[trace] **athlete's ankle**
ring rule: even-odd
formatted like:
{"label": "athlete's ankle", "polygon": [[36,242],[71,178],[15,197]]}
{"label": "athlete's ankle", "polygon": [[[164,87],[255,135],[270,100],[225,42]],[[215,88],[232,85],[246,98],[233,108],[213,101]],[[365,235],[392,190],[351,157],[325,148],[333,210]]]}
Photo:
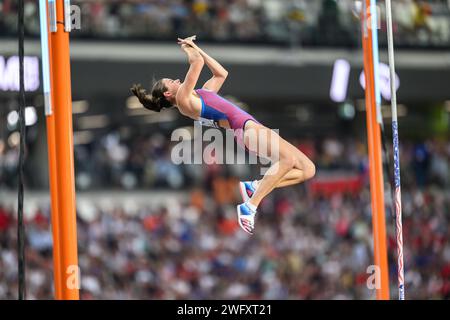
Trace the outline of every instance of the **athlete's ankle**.
{"label": "athlete's ankle", "polygon": [[256,212],[257,210],[257,205],[255,205],[251,203],[250,202],[249,200],[247,203],[246,201],[247,206],[249,207],[251,211]]}

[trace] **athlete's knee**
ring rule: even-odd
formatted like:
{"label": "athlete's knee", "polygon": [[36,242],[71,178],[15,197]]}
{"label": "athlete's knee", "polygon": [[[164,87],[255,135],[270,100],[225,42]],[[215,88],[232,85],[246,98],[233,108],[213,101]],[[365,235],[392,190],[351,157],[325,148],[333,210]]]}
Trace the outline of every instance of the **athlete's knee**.
{"label": "athlete's knee", "polygon": [[315,176],[316,172],[316,168],[313,162],[312,161],[308,161],[304,166],[303,170],[304,172],[305,180],[307,180],[311,179]]}
{"label": "athlete's knee", "polygon": [[282,165],[290,169],[294,168],[296,166],[297,162],[297,160],[295,156],[294,155],[286,154],[285,155],[281,155],[280,162]]}

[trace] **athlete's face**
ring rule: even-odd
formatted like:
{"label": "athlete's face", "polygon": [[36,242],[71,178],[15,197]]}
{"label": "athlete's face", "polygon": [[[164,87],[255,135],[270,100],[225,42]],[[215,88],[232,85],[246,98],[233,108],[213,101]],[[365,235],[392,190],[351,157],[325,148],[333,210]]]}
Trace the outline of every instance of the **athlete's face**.
{"label": "athlete's face", "polygon": [[165,78],[164,77],[163,82],[164,84],[167,89],[167,90],[164,94],[166,97],[175,96],[181,84],[181,82],[179,79],[173,80],[175,79]]}

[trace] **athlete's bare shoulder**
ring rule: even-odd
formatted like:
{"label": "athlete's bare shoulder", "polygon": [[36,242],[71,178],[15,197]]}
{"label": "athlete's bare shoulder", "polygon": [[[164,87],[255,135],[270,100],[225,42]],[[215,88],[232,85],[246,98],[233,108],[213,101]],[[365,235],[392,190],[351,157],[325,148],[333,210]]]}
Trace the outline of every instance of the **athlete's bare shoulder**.
{"label": "athlete's bare shoulder", "polygon": [[182,114],[191,118],[196,119],[198,118],[201,112],[202,104],[200,95],[195,92],[195,90],[193,90],[191,95],[190,95],[188,99],[183,99],[182,101],[178,101],[177,105],[180,112]]}

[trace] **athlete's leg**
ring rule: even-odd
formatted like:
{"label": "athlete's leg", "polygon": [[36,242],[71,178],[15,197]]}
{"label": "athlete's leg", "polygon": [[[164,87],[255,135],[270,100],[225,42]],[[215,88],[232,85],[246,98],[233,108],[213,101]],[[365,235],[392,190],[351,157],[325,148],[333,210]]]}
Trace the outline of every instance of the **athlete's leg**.
{"label": "athlete's leg", "polygon": [[[293,168],[289,172],[285,174],[275,187],[276,188],[281,188],[301,183],[314,177],[315,173],[315,167],[313,163],[308,159],[302,159],[303,157],[302,155],[301,157],[299,157],[303,160],[299,160],[302,165],[303,169]],[[256,181],[254,184],[255,190],[258,186],[260,181]]]}
{"label": "athlete's leg", "polygon": [[306,180],[304,177],[304,171],[299,169],[294,168],[290,171],[279,181],[275,187],[276,188],[281,188],[298,184]]}
{"label": "athlete's leg", "polygon": [[[275,185],[275,188],[281,188],[293,185],[300,183],[304,181],[304,171],[296,168],[293,168],[283,176],[281,180]],[[255,181],[253,185],[254,185],[256,191],[260,181]]]}
{"label": "athlete's leg", "polygon": [[[259,156],[269,157],[274,162],[265,174],[262,180],[259,181],[255,192],[249,202],[253,206],[257,207],[264,197],[268,195],[275,187],[282,187],[302,182],[313,177],[315,173],[315,168],[313,163],[299,150],[286,141],[273,131],[262,125],[252,121],[248,121],[246,127],[244,142],[249,150],[256,152]],[[251,132],[253,140],[246,134]],[[263,149],[267,151],[266,154],[261,153]],[[268,137],[263,140],[262,137]],[[264,143],[267,145],[262,145]]]}
{"label": "athlete's leg", "polygon": [[244,200],[245,202],[237,206],[238,221],[241,228],[249,234],[253,234],[256,210],[262,199],[266,196],[275,188],[299,183],[313,177],[315,173],[315,168],[313,163],[299,150],[290,144],[273,131],[253,121],[248,121],[245,128],[244,141],[247,148],[260,156],[271,159],[273,164],[266,172],[262,180],[259,181],[257,186],[251,196]]}

